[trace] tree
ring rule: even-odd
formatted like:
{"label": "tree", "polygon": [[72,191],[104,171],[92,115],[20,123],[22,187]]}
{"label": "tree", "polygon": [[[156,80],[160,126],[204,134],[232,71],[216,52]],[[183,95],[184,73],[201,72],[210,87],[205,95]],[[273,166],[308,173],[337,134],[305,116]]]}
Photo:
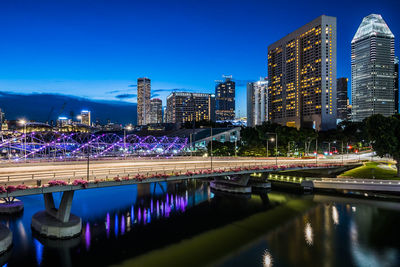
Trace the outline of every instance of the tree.
{"label": "tree", "polygon": [[372,146],[375,151],[377,155],[382,157],[386,155],[390,155],[396,162],[397,172],[397,176],[400,177],[400,115],[396,115],[391,117],[385,117],[379,114],[378,115],[374,115],[366,119],[366,126],[367,132],[372,143]]}

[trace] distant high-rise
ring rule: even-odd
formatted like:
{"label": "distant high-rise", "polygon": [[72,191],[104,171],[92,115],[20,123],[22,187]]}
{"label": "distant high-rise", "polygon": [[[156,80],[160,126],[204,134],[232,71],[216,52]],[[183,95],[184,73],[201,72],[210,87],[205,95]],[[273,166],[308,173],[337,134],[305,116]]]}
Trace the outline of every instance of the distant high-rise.
{"label": "distant high-rise", "polygon": [[166,117],[167,123],[181,123],[205,120],[208,121],[215,121],[215,97],[213,94],[199,93],[177,92],[172,92],[167,98],[167,111]]}
{"label": "distant high-rise", "polygon": [[398,114],[399,112],[399,59],[400,58],[396,57],[395,58],[394,64],[395,62],[394,70],[394,74],[395,80],[394,84],[395,102],[395,114]]}
{"label": "distant high-rise", "polygon": [[215,88],[216,114],[216,121],[235,120],[235,83],[232,79],[232,76],[223,76],[225,79],[225,81],[218,81]]}
{"label": "distant high-rise", "polygon": [[385,116],[393,115],[395,111],[394,74],[394,36],[381,16],[382,15],[372,14],[363,19],[351,43],[351,54],[352,76],[351,82],[352,92],[352,121],[361,121],[365,118],[375,114],[381,114]]}
{"label": "distant high-rise", "polygon": [[292,127],[299,127],[313,128],[317,130],[324,130],[336,127],[336,64],[336,18],[322,15],[276,42],[268,46],[268,74],[269,78],[268,101],[268,118],[273,122]]}
{"label": "distant high-rise", "polygon": [[347,120],[348,118],[348,79],[346,78],[338,78],[337,81],[337,119],[342,120]]}
{"label": "distant high-rise", "polygon": [[81,124],[87,125],[90,126],[91,124],[91,112],[87,110],[82,110],[80,116],[80,120]]}
{"label": "distant high-rise", "polygon": [[263,79],[260,79],[260,81],[248,83],[247,86],[247,127],[253,127],[257,125],[260,125],[268,119],[268,82],[267,78]]}
{"label": "distant high-rise", "polygon": [[5,119],[5,115],[2,109],[0,107],[0,124],[2,124]]}
{"label": "distant high-rise", "polygon": [[150,118],[149,123],[152,124],[158,124],[162,123],[162,100],[158,98],[154,98],[150,100]]}
{"label": "distant high-rise", "polygon": [[137,124],[140,125],[146,125],[149,123],[150,119],[150,107],[151,87],[151,83],[150,79],[146,78],[138,78],[137,81]]}

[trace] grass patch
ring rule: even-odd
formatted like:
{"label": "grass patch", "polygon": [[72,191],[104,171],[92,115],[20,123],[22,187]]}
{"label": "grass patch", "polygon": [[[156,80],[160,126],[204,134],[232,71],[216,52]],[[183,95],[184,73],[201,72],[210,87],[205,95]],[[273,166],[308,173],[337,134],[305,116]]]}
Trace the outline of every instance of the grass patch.
{"label": "grass patch", "polygon": [[[255,214],[245,219],[235,222],[223,227],[205,232],[192,238],[184,240],[180,242],[161,249],[155,250],[135,258],[127,260],[116,266],[202,266],[213,263],[218,259],[229,254],[256,239],[270,230],[280,225],[290,219],[303,213],[316,204],[311,201],[298,199],[294,200],[290,200],[286,203],[271,210]],[[204,218],[208,220],[213,218]]]}
{"label": "grass patch", "polygon": [[345,172],[338,176],[341,177],[364,178],[367,179],[387,179],[400,180],[400,178],[395,175],[397,175],[396,171],[397,170],[391,167],[395,164],[393,164],[386,162],[366,162],[361,166],[351,170]]}

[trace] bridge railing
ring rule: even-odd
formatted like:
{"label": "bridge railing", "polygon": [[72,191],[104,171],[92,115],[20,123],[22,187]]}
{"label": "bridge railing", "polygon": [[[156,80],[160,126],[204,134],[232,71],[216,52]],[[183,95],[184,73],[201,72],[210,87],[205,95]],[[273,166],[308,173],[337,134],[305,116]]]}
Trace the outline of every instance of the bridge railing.
{"label": "bridge railing", "polygon": [[[21,184],[36,184],[39,179],[42,185],[52,180],[61,180],[69,182],[78,179],[83,179],[89,181],[93,181],[99,179],[112,179],[115,177],[132,177],[139,174],[148,176],[160,174],[181,174],[189,172],[193,172],[194,173],[201,170],[206,170],[210,169],[210,162],[204,162],[206,163],[184,164],[177,166],[169,164],[160,164],[156,166],[150,166],[110,168],[104,169],[89,169],[89,176],[87,169],[74,170],[68,171],[61,170],[52,172],[37,172],[29,174],[4,175],[0,176],[0,184],[4,185]],[[236,168],[257,167],[262,168],[265,166],[274,166],[274,164],[268,164],[261,162],[255,162],[251,163],[247,162],[223,163],[214,162],[213,166],[213,170],[228,171]],[[341,164],[341,162],[330,162],[330,164]],[[311,164],[296,164],[306,166]],[[326,165],[324,162],[321,166]]]}

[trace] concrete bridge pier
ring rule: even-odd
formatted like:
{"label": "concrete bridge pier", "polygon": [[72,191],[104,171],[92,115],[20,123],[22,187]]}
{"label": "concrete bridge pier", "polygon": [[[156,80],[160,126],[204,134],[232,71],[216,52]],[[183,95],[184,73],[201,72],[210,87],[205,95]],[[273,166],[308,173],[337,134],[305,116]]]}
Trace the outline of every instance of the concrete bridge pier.
{"label": "concrete bridge pier", "polygon": [[64,239],[71,238],[80,234],[82,229],[82,223],[81,218],[74,215],[70,213],[71,209],[74,191],[64,191],[58,210],[55,206],[53,197],[53,193],[44,193],[45,211],[40,211],[33,215],[32,220],[31,226],[33,230],[37,232],[41,235],[48,237],[60,239]]}

